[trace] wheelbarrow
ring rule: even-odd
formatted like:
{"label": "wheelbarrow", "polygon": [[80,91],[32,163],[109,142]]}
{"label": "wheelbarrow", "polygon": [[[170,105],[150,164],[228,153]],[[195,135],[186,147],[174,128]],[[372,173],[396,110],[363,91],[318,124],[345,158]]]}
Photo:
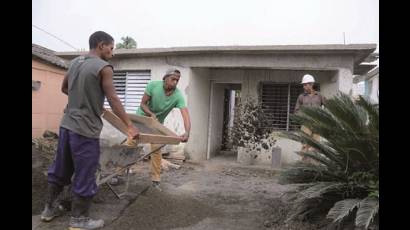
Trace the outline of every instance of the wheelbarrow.
{"label": "wheelbarrow", "polygon": [[[115,195],[119,199],[129,196],[133,196],[138,195],[130,192],[129,193],[130,175],[130,167],[143,160],[152,154],[160,149],[166,145],[164,144],[146,154],[142,154],[143,146],[131,146],[121,145],[109,147],[102,147],[101,151],[100,162],[100,166],[97,171],[97,178],[96,180],[97,186],[100,186],[105,183],[108,187]],[[125,190],[121,193],[116,192],[110,183],[111,179],[125,172]]]}
{"label": "wheelbarrow", "polygon": [[[122,141],[122,143],[112,146],[101,146],[100,166],[97,172],[97,185],[106,184],[113,193],[120,199],[126,196],[131,196],[136,194],[128,192],[130,176],[130,167],[141,161],[168,144],[180,144],[180,139],[177,135],[157,121],[149,117],[146,117],[133,114],[127,114],[133,123],[140,131],[139,138],[133,142],[125,144],[126,139]],[[126,136],[127,133],[127,129],[125,124],[113,113],[109,110],[106,110],[102,117],[116,129]],[[117,193],[109,182],[113,177],[125,173],[126,178],[125,191],[121,193]],[[148,144],[146,143],[161,144],[160,146],[144,154],[143,148],[142,144]]]}

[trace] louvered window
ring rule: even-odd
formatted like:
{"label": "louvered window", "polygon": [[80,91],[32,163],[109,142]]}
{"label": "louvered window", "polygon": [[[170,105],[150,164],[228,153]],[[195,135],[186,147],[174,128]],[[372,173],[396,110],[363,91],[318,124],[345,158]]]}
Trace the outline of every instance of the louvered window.
{"label": "louvered window", "polygon": [[[116,89],[116,92],[125,108],[127,113],[135,113],[139,106],[146,87],[151,78],[150,71],[133,71],[131,72],[115,72],[113,77],[114,85]],[[109,107],[108,101],[105,99],[105,107]]]}

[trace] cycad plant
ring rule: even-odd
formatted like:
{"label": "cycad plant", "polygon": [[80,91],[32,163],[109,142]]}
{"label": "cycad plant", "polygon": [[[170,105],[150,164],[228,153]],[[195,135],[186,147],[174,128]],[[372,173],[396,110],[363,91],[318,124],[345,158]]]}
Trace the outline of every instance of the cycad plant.
{"label": "cycad plant", "polygon": [[305,126],[322,137],[321,141],[317,141],[301,131],[284,135],[290,139],[308,144],[315,149],[310,152],[303,153],[308,157],[313,159],[315,163],[298,162],[285,168],[280,177],[280,183],[285,184],[296,184],[295,189],[287,193],[293,202],[292,214],[288,219],[298,218],[309,218],[320,212],[326,211],[328,217],[335,223],[342,226],[352,220],[356,226],[368,229],[372,224],[377,226],[379,203],[379,117],[379,110],[377,105],[373,105],[366,99],[362,97],[355,101],[344,93],[340,93],[327,101],[323,108],[303,107],[298,114],[292,116],[293,121]]}

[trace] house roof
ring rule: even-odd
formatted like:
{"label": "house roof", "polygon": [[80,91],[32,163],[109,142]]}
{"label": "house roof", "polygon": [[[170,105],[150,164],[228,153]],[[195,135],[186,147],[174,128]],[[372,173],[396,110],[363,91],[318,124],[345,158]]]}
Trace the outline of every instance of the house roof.
{"label": "house roof", "polygon": [[375,67],[377,68],[374,68],[370,71],[369,71],[365,74],[357,76],[354,77],[353,80],[354,83],[358,83],[358,82],[367,80],[379,74],[379,67]]}
{"label": "house roof", "polygon": [[366,62],[370,63],[375,61],[379,59],[379,53],[372,53],[363,61]]}
{"label": "house roof", "polygon": [[[365,58],[376,49],[376,44],[359,44],[341,45],[335,44],[337,45],[286,45],[254,46],[202,46],[180,47],[158,48],[148,48],[126,49],[119,49],[115,50],[115,56],[153,56],[187,54],[218,53],[258,54],[269,53],[304,53],[343,52],[347,53],[352,52],[367,51],[368,53]],[[73,52],[57,52],[55,55],[66,58],[72,58],[88,53],[85,51],[79,52],[78,50]]]}
{"label": "house roof", "polygon": [[357,75],[363,75],[367,73],[378,65],[374,64],[362,63],[363,64],[356,65],[354,69],[354,73],[352,74]]}
{"label": "house roof", "polygon": [[372,77],[379,74],[379,67],[378,67],[374,69],[367,74],[367,76]]}
{"label": "house roof", "polygon": [[36,56],[35,57],[52,64],[61,68],[67,69],[69,67],[68,66],[64,59],[61,58],[57,56],[55,51],[48,49],[39,45],[35,44],[32,43],[32,56]]}
{"label": "house roof", "polygon": [[[267,46],[263,45],[257,46],[203,46],[181,47],[159,48],[148,48],[126,49],[121,49],[115,50],[115,58],[130,57],[161,56],[176,55],[208,54],[353,54],[354,58],[355,68],[361,64],[369,55],[375,51],[377,44],[350,44],[346,45],[336,44],[327,44],[323,45],[271,45]],[[86,52],[79,52],[57,52],[56,55],[69,60],[81,55],[88,53]]]}

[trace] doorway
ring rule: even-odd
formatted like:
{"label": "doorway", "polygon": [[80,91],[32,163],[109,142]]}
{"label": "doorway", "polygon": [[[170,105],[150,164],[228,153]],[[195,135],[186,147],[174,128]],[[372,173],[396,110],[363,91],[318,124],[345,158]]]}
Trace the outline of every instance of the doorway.
{"label": "doorway", "polygon": [[237,154],[232,151],[232,141],[230,136],[234,123],[235,111],[235,107],[240,101],[241,83],[211,83],[210,108],[209,124],[208,137],[207,159],[221,155],[233,155],[235,158]]}

